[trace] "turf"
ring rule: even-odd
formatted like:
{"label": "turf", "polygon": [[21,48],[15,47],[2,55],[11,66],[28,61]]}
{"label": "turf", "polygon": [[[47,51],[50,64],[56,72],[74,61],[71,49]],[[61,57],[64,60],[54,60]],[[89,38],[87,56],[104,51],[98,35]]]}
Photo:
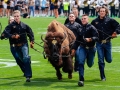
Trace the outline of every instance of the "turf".
{"label": "turf", "polygon": [[[77,86],[78,78],[78,73],[76,72],[73,73],[73,77],[70,81],[67,77],[67,73],[62,72],[63,76],[63,80],[57,80],[56,74],[55,70],[47,60],[45,59],[44,58],[42,54],[43,48],[35,44],[34,47],[40,52],[37,52],[32,49],[30,49],[30,54],[32,62],[32,66],[33,76],[30,83],[26,83],[23,74],[18,66],[17,66],[15,61],[12,55],[11,54],[9,47],[9,41],[7,40],[0,40],[0,90],[120,90],[120,60],[120,45],[119,40],[120,42],[120,38],[118,35],[118,38],[113,39],[112,42],[113,47],[112,50],[113,58],[113,62],[110,64],[105,62],[106,64],[105,71],[107,80],[104,82],[100,80],[98,65],[98,61],[97,54],[96,55],[94,64],[92,68],[88,68],[86,64],[85,65],[85,86],[83,87],[79,87]],[[23,22],[29,25],[32,29],[34,33],[35,37],[35,41],[36,43],[40,43],[41,41],[40,36],[46,32],[48,24],[55,18],[51,17],[43,18],[45,17],[40,17],[38,18],[22,19]],[[4,29],[7,24],[7,18],[0,18],[0,22],[2,23],[2,30],[4,30]],[[64,24],[65,18],[58,18],[56,20]],[[120,19],[118,18],[114,18],[119,22],[120,22]],[[94,18],[90,18],[90,22],[92,19]]]}

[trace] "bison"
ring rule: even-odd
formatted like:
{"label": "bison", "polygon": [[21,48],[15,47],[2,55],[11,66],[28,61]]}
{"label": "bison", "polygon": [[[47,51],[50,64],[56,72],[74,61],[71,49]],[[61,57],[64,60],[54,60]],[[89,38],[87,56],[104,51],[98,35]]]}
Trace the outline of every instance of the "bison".
{"label": "bison", "polygon": [[60,68],[62,68],[63,72],[68,73],[68,78],[70,79],[72,78],[73,66],[72,58],[70,52],[71,52],[71,48],[76,38],[75,37],[75,36],[72,31],[67,28],[67,27],[55,20],[53,20],[48,26],[47,32],[45,37],[43,40],[43,35],[41,35],[41,39],[44,43],[44,51],[46,56],[52,65],[54,67],[55,67],[57,77],[60,81],[62,79],[62,75],[60,71]]}

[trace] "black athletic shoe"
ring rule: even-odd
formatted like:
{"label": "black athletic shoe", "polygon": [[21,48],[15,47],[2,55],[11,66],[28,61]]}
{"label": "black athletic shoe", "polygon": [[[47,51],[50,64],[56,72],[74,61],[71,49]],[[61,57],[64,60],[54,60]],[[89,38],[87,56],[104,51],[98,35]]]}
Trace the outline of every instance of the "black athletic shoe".
{"label": "black athletic shoe", "polygon": [[26,82],[30,82],[30,78],[28,76],[26,79]]}
{"label": "black athletic shoe", "polygon": [[101,81],[106,81],[106,78],[102,78],[104,79],[101,79]]}
{"label": "black athletic shoe", "polygon": [[82,87],[83,85],[84,87],[84,81],[79,81],[78,84],[78,86]]}

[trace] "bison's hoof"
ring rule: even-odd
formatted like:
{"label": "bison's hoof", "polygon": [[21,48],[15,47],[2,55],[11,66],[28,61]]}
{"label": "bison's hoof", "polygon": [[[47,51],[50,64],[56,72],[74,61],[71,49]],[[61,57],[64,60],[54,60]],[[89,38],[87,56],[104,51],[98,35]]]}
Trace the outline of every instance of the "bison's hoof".
{"label": "bison's hoof", "polygon": [[62,80],[62,77],[58,77],[58,80]]}
{"label": "bison's hoof", "polygon": [[70,79],[72,79],[72,74],[69,74],[68,77]]}

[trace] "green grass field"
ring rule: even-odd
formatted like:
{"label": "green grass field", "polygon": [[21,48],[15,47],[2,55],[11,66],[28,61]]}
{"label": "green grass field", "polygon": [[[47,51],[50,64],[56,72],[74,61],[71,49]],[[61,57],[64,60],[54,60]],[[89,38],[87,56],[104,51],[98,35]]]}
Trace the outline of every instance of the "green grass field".
{"label": "green grass field", "polygon": [[[23,74],[18,66],[17,66],[15,61],[12,55],[11,54],[9,47],[9,43],[8,40],[0,40],[0,90],[120,90],[120,36],[117,36],[119,37],[112,40],[113,49],[112,47],[113,58],[113,62],[110,64],[106,63],[105,71],[107,80],[104,82],[100,80],[98,65],[97,55],[96,55],[94,64],[92,68],[88,68],[86,64],[85,65],[85,83],[84,87],[78,87],[77,83],[78,81],[78,74],[77,72],[73,72],[73,77],[70,81],[67,77],[67,74],[63,72],[62,71],[63,79],[64,80],[57,80],[55,69],[52,66],[46,59],[44,59],[42,54],[43,48],[35,44],[34,47],[34,48],[38,49],[41,53],[39,53],[35,51],[32,49],[30,49],[30,53],[32,64],[33,78],[32,76],[31,81],[30,83],[26,83],[25,80],[26,80],[23,76]],[[38,18],[22,19],[23,22],[29,25],[33,30],[35,37],[35,42],[40,43],[41,41],[40,36],[42,35],[40,34],[45,34],[48,24],[55,18],[45,18],[41,17],[43,18]],[[2,23],[2,30],[4,30],[4,28],[7,24],[7,18],[0,18],[0,22]],[[62,23],[64,22],[65,18],[58,18],[56,20]],[[119,22],[120,22],[120,19],[118,18],[114,18]],[[94,18],[90,18],[90,22],[92,19]]]}

